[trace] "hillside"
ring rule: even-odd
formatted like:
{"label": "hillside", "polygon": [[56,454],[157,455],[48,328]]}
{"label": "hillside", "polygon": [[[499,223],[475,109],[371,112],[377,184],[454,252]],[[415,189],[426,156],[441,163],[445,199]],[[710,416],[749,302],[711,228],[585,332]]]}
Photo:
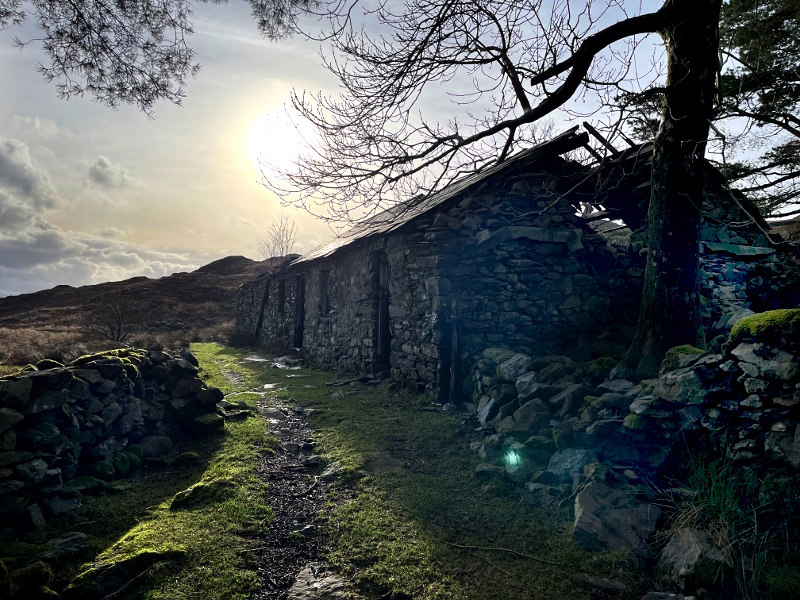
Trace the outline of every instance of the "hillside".
{"label": "hillside", "polygon": [[167,345],[226,337],[234,314],[236,292],[240,285],[269,269],[265,262],[254,261],[242,256],[231,256],[214,261],[192,272],[177,273],[157,279],[136,277],[122,281],[77,287],[63,285],[34,293],[0,298],[0,363],[19,364],[38,360],[45,357],[69,360],[72,356],[113,344],[90,330],[91,326],[104,323],[107,298],[124,299],[131,307],[129,319],[135,322],[130,339],[141,344],[158,340]]}

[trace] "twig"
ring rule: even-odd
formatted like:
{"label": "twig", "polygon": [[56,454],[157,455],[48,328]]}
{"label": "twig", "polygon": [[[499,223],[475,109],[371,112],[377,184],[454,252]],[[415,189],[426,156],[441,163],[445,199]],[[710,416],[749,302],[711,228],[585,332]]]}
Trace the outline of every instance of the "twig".
{"label": "twig", "polygon": [[558,566],[568,566],[568,565],[544,559],[509,549],[498,547],[483,547],[462,545],[444,541],[447,544],[457,548],[469,550],[490,551],[498,551],[512,554],[546,564]]}

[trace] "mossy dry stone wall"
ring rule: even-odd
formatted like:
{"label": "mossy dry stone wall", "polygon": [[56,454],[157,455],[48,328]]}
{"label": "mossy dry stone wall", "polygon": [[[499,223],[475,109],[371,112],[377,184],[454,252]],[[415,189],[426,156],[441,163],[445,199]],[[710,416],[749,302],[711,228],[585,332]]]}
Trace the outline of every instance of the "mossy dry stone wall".
{"label": "mossy dry stone wall", "polygon": [[215,411],[222,394],[220,390],[207,387],[199,377],[195,358],[186,351],[183,357],[174,357],[157,346],[148,350],[123,350],[82,357],[69,366],[44,360],[36,366],[30,365],[17,374],[0,379],[0,521],[30,528],[42,528],[47,517],[72,510],[81,503],[82,481],[110,480],[127,475],[140,461],[165,455],[172,450],[171,435],[187,429],[201,416]]}

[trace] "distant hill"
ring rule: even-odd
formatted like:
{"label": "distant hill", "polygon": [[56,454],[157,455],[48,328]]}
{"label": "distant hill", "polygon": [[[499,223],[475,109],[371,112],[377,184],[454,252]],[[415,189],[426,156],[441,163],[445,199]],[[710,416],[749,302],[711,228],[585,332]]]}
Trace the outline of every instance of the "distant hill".
{"label": "distant hill", "polygon": [[266,262],[254,261],[243,256],[230,256],[212,262],[192,272],[182,272],[156,279],[136,277],[122,281],[77,287],[62,285],[34,293],[0,298],[0,362],[18,364],[43,358],[68,359],[89,349],[93,350],[115,345],[88,330],[90,325],[100,323],[105,317],[105,307],[107,298],[121,299],[130,305],[135,323],[131,338],[133,343],[147,343],[157,340],[169,345],[203,339],[218,339],[225,336],[233,321],[235,310],[235,296],[240,285],[271,269]]}

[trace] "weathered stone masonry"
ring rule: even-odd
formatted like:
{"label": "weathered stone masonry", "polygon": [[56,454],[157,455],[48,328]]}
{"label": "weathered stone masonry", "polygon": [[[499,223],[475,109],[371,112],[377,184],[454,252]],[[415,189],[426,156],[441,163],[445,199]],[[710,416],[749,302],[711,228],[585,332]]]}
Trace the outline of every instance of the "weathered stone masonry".
{"label": "weathered stone masonry", "polygon": [[[426,391],[442,402],[475,400],[487,392],[477,371],[486,349],[505,348],[532,356],[563,355],[581,363],[602,357],[619,358],[630,343],[637,318],[646,250],[641,215],[638,230],[623,240],[600,236],[577,211],[595,199],[575,184],[587,175],[585,167],[557,156],[581,137],[561,136],[551,143],[529,150],[501,166],[447,189],[408,215],[381,215],[350,234],[306,255],[270,276],[264,276],[240,288],[237,310],[237,334],[263,347],[301,347],[312,360],[338,368],[373,373],[389,369],[393,379],[419,391]],[[756,227],[740,227],[729,245],[720,241],[726,234],[712,224],[728,221],[742,222],[742,212],[717,183],[710,182],[704,221],[701,284],[706,329],[712,336],[747,311],[752,300],[740,262],[730,260],[732,251],[744,252],[749,266],[775,253]],[[646,188],[647,162],[643,161],[640,169],[629,169],[621,194]],[[388,315],[381,315],[381,260],[388,276]],[[381,321],[389,317],[390,357],[381,346]],[[298,321],[300,281],[304,282],[303,318]],[[286,290],[281,309],[279,286]],[[604,191],[603,205],[614,203]],[[320,298],[327,292],[328,304]]]}

